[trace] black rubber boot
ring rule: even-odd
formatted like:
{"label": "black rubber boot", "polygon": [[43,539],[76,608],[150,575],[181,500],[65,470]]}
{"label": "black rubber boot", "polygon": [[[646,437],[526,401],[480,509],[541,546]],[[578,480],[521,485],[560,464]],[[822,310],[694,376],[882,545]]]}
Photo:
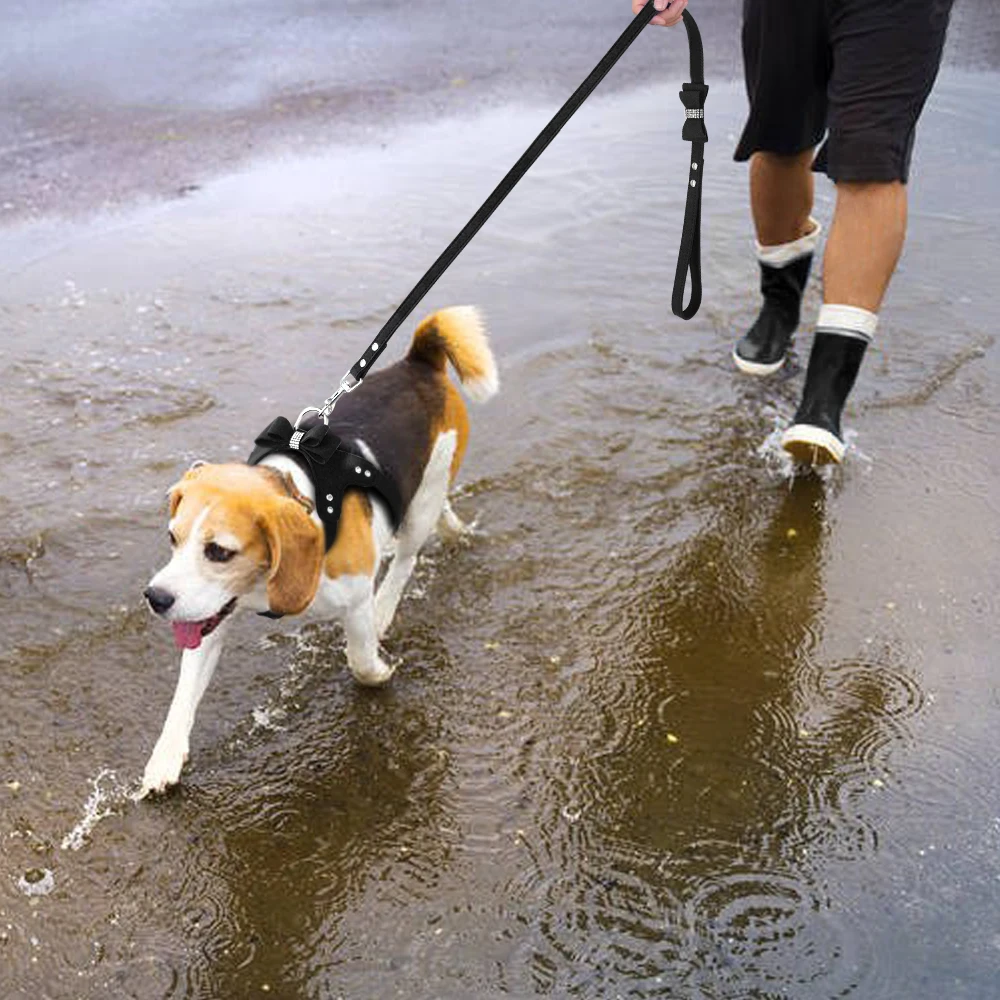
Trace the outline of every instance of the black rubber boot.
{"label": "black rubber boot", "polygon": [[802,398],[792,425],[784,433],[781,446],[798,461],[818,465],[841,462],[846,451],[841,428],[841,417],[844,405],[854,385],[869,341],[863,338],[818,331],[815,336],[810,356]]}
{"label": "black rubber boot", "polygon": [[801,302],[811,268],[813,253],[809,252],[781,267],[775,267],[761,262],[761,290],[764,301],[758,317],[748,332],[736,344],[733,354],[734,362],[741,371],[758,376],[770,374],[780,369],[784,362],[791,339],[799,323]]}

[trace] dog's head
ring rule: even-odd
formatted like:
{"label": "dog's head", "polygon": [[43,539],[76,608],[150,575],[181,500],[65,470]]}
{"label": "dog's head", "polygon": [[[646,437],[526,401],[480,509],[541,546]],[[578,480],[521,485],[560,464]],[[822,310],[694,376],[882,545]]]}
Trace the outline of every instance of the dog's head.
{"label": "dog's head", "polygon": [[173,553],[170,562],[154,575],[144,593],[152,610],[171,623],[178,647],[193,650],[232,612],[241,597],[265,586],[269,608],[275,614],[297,614],[310,605],[319,584],[324,552],[323,530],[310,516],[311,504],[297,491],[290,478],[271,469],[237,464],[195,464],[169,492],[170,515],[169,535]]}

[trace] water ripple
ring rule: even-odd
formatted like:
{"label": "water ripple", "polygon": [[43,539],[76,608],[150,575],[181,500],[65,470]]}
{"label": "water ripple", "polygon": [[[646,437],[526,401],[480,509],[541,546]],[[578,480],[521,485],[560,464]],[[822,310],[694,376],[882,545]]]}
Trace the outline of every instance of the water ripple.
{"label": "water ripple", "polygon": [[242,925],[240,910],[233,905],[234,884],[231,870],[217,869],[219,859],[225,857],[215,836],[205,835],[188,837],[188,853],[179,885],[175,889],[181,927],[190,947],[201,955],[208,967],[224,959],[228,965],[241,968],[252,962],[256,952],[257,936]]}
{"label": "water ripple", "polygon": [[180,958],[171,958],[160,955],[148,955],[128,960],[107,978],[102,980],[90,995],[106,997],[110,1000],[175,1000],[189,995],[186,977],[179,970],[184,967]]}
{"label": "water ripple", "polygon": [[706,879],[685,905],[685,917],[697,956],[697,970],[692,982],[710,991],[708,995],[734,997],[749,989],[776,991],[781,995],[808,989],[808,996],[843,996],[855,992],[860,996],[871,996],[864,990],[875,961],[866,937],[855,924],[851,913],[818,886],[796,874],[774,870],[740,870],[736,867]]}
{"label": "water ripple", "polygon": [[922,377],[920,384],[913,388],[888,397],[872,400],[862,408],[873,410],[897,409],[923,406],[954,380],[968,364],[984,357],[997,339],[992,336],[981,336],[971,343],[956,349],[952,355],[941,360],[934,371]]}

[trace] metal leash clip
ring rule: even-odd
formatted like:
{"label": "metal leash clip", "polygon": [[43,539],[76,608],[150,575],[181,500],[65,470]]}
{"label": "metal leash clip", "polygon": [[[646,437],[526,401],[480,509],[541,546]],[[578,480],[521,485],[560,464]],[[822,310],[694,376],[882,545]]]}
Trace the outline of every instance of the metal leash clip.
{"label": "metal leash clip", "polygon": [[352,391],[362,382],[349,372],[342,377],[339,386],[335,392],[325,400],[322,408],[309,407],[304,410],[295,425],[299,427],[299,422],[306,413],[312,411],[317,412],[325,424],[329,424],[329,417],[340,397]]}
{"label": "metal leash clip", "polygon": [[321,415],[325,423],[328,423],[329,416],[332,412],[338,399],[343,395],[353,391],[357,386],[361,384],[361,380],[357,379],[354,375],[348,372],[342,378],[339,386],[335,393],[326,399],[321,410]]}

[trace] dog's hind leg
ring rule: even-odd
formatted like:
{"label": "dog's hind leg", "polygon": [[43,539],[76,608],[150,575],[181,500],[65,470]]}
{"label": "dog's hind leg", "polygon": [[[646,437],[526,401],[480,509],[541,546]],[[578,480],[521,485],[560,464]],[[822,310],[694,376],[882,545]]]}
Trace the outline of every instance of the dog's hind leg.
{"label": "dog's hind leg", "polygon": [[360,683],[367,686],[376,686],[384,684],[390,680],[394,671],[394,667],[384,662],[379,655],[377,630],[376,632],[374,602],[370,598],[358,603],[346,611],[343,616],[343,623],[346,641],[346,653],[349,667],[355,679]]}
{"label": "dog's hind leg", "polygon": [[394,617],[404,589],[415,567],[417,555],[417,551],[407,550],[401,547],[394,558],[378,590],[375,603],[375,620],[378,636],[384,636],[391,624]]}
{"label": "dog's hind leg", "polygon": [[438,437],[420,484],[397,535],[396,554],[377,592],[375,604],[375,621],[379,636],[383,636],[391,624],[406,584],[412,574],[420,549],[445,516],[444,512],[450,481],[450,472],[457,441],[456,432],[448,431]]}

